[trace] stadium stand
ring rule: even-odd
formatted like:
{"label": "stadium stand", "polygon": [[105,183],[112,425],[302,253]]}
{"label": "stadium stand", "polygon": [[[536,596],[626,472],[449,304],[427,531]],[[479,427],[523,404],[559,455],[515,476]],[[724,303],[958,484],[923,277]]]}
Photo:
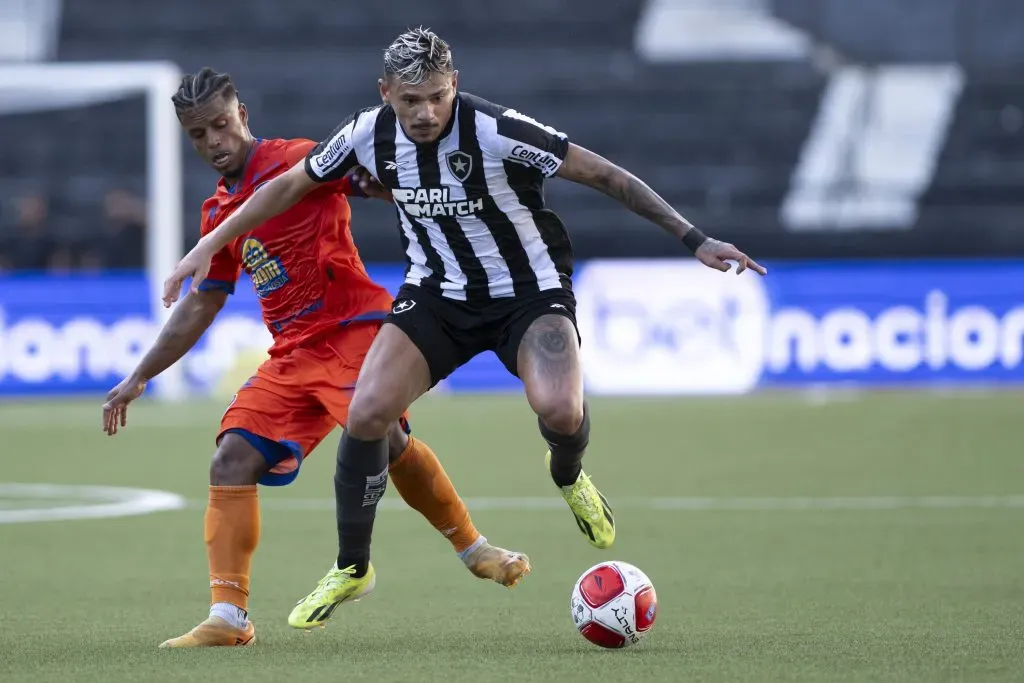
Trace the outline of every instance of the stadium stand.
{"label": "stadium stand", "polygon": [[[878,240],[877,233],[798,234],[785,231],[778,210],[816,115],[829,76],[809,61],[669,63],[645,64],[634,51],[634,35],[643,0],[592,0],[582,14],[573,0],[522,0],[516,3],[449,2],[413,0],[363,7],[357,12],[326,11],[318,0],[290,0],[286,10],[271,0],[206,2],[184,0],[168,5],[109,0],[103,13],[79,3],[64,3],[57,57],[67,61],[169,59],[189,71],[207,64],[232,73],[251,112],[256,135],[322,137],[352,110],[375,103],[381,48],[409,23],[430,25],[453,44],[464,89],[530,114],[637,173],[693,220],[763,256],[897,255],[906,252],[939,254],[962,248],[950,233],[972,216],[985,216],[984,238],[969,247],[982,253],[1008,247],[1024,251],[1024,236],[1003,234],[1010,212],[1020,208],[1021,143],[1020,120],[1024,94],[1007,76],[992,84],[974,75],[965,90],[932,186],[924,197],[919,226]],[[5,116],[0,121],[10,153],[0,158],[0,183],[9,197],[42,184],[50,197],[52,222],[63,235],[80,230],[82,215],[99,215],[104,194],[113,187],[144,191],[144,113],[141,99],[72,110]],[[579,256],[650,256],[665,253],[665,239],[611,200],[566,182],[551,182],[547,197],[569,224]],[[390,207],[360,204],[355,223],[356,236],[368,260],[395,260],[400,254]],[[190,154],[186,153],[185,216],[191,220],[217,178]],[[776,13],[816,35],[829,27],[820,14],[798,0],[775,0]],[[185,233],[194,240],[199,221],[190,221]],[[97,155],[95,139],[110,140]]]}

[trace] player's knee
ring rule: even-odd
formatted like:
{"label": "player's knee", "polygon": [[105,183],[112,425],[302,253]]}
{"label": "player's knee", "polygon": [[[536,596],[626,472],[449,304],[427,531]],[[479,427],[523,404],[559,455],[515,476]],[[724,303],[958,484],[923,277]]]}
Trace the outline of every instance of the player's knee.
{"label": "player's knee", "polygon": [[575,434],[584,420],[583,398],[574,393],[567,395],[556,392],[551,393],[542,395],[531,402],[536,413],[545,427],[551,431],[559,434],[568,435]]}
{"label": "player's knee", "polygon": [[240,486],[256,484],[268,468],[266,460],[256,449],[243,438],[237,434],[232,433],[224,436],[213,457],[210,470],[210,484],[216,486]]}
{"label": "player's knee", "polygon": [[389,430],[396,420],[396,416],[391,414],[387,401],[371,393],[357,391],[350,405],[346,430],[352,437],[364,440],[369,440],[385,438],[388,434]]}

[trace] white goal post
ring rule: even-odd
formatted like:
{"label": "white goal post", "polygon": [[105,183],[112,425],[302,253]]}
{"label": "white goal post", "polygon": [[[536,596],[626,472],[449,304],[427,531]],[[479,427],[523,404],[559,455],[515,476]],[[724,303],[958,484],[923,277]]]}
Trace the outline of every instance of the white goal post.
{"label": "white goal post", "polygon": [[[177,66],[168,62],[108,62],[54,63],[0,63],[0,114],[79,106],[119,99],[142,93],[146,96],[147,126],[147,198],[148,214],[146,266],[152,318],[162,324],[169,318],[171,310],[163,308],[161,301],[161,284],[182,257],[183,224],[182,219],[182,163],[179,125],[169,99],[178,87],[182,73]],[[181,363],[162,373],[154,388],[162,400],[182,401],[188,392]]]}

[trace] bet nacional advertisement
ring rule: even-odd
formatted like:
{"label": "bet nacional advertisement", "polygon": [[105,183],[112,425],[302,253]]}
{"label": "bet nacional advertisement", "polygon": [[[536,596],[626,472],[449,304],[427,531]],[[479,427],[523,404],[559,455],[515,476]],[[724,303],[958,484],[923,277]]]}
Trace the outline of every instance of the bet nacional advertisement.
{"label": "bet nacional advertisement", "polygon": [[721,274],[690,261],[590,261],[577,278],[580,327],[585,339],[584,363],[588,388],[595,393],[630,394],[744,393],[761,387],[818,385],[919,386],[1024,383],[1024,261],[988,262],[798,262],[769,264],[769,276]]}
{"label": "bet nacional advertisement", "polygon": [[[818,386],[910,387],[1024,384],[1024,261],[816,262],[768,263],[769,276],[722,274],[689,260],[601,260],[578,264],[575,280],[586,387],[591,394],[628,395],[743,394],[760,388]],[[149,286],[143,273],[56,276],[33,274],[0,276],[0,397],[87,395],[104,393],[130,371],[160,331],[150,311]],[[183,362],[188,386],[195,395],[229,393],[248,376],[270,344],[250,284],[243,280],[214,325]],[[518,384],[489,352],[478,357],[447,380],[441,390],[456,392],[516,391]],[[370,275],[394,293],[402,281],[401,265],[370,266]]]}

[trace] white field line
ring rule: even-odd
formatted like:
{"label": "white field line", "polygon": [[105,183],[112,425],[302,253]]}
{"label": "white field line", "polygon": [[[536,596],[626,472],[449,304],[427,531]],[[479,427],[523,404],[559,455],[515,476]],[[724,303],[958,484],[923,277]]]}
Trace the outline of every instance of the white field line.
{"label": "white field line", "polygon": [[[0,524],[122,517],[169,510],[206,508],[206,500],[188,500],[177,494],[164,491],[117,487],[0,483],[0,503],[5,499],[19,502],[19,507],[0,507]],[[733,497],[628,497],[611,501],[615,510],[675,511],[680,512],[719,511],[873,511],[922,509],[941,510],[966,509],[1024,509],[1024,494],[1007,495],[945,496]],[[544,497],[478,497],[465,499],[467,506],[474,511],[564,511],[565,503],[557,496]],[[286,511],[332,511],[335,502],[329,498],[276,498],[264,495],[261,504],[264,509]],[[411,510],[400,498],[382,500],[377,509],[390,512]]]}
{"label": "white field line", "polygon": [[[871,510],[948,509],[1024,509],[1024,494],[1008,495],[952,496],[814,497],[678,497],[622,498],[609,500],[614,510],[684,511],[780,511]],[[470,510],[515,511],[565,510],[566,504],[557,496],[545,497],[481,497],[464,499]],[[305,499],[273,498],[263,495],[260,503],[265,509],[292,511],[328,511],[334,509],[334,500],[329,498],[313,498]],[[411,511],[402,500],[390,498],[380,502],[378,509],[385,511]],[[206,507],[206,500],[189,500],[189,509],[201,509]]]}
{"label": "white field line", "polygon": [[[0,500],[6,498],[21,501],[31,500],[37,502],[35,506],[0,510],[0,524],[109,518],[146,514],[154,512],[186,508],[187,501],[180,495],[164,491],[117,487],[34,484],[0,483]],[[72,505],[69,501],[78,501]]]}

